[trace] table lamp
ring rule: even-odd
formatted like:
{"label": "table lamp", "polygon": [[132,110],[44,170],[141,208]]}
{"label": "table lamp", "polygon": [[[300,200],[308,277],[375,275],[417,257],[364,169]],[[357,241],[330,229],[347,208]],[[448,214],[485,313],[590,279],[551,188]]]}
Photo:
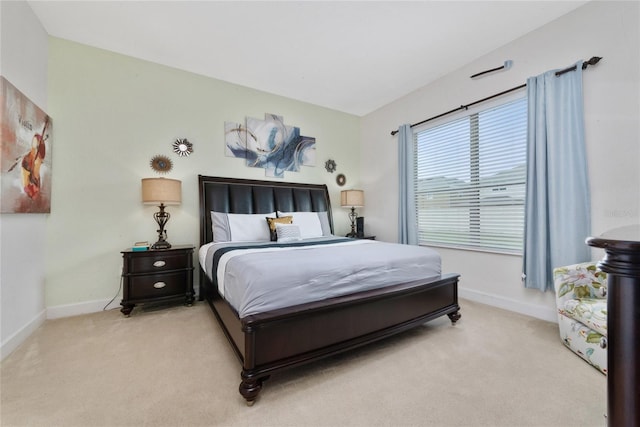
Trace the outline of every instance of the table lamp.
{"label": "table lamp", "polygon": [[356,237],[356,221],[357,215],[355,211],[356,207],[364,207],[364,192],[361,190],[342,190],[341,193],[341,207],[351,208],[351,212],[349,213],[349,217],[351,221],[351,232],[345,236],[347,237]]}
{"label": "table lamp", "polygon": [[166,205],[179,205],[181,202],[181,181],[173,179],[161,178],[142,178],[142,200],[144,204],[159,204],[159,212],[155,212],[153,216],[159,227],[158,232],[159,234],[158,241],[151,246],[152,249],[167,249],[172,246],[166,239],[166,231],[164,228],[170,218],[170,214],[164,210]]}

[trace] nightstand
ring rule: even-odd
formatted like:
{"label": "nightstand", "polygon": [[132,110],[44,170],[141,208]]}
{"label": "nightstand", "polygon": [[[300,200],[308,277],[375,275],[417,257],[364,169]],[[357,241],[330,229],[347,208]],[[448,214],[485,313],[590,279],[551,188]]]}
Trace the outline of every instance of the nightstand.
{"label": "nightstand", "polygon": [[185,304],[192,305],[194,301],[193,276],[193,259],[194,245],[175,245],[168,249],[140,251],[129,249],[122,251],[123,257],[123,298],[121,302],[122,307],[121,312],[128,316],[136,304],[167,301],[181,298],[185,300]]}

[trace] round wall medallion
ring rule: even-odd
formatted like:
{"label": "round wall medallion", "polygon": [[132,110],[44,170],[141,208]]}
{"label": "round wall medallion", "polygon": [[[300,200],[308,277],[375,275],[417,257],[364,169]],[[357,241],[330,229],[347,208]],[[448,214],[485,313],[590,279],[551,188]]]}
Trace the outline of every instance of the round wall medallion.
{"label": "round wall medallion", "polygon": [[336,181],[339,186],[343,186],[346,182],[346,178],[344,174],[338,174],[336,178]]}
{"label": "round wall medallion", "polygon": [[161,173],[165,173],[169,172],[172,168],[172,164],[171,160],[167,157],[163,155],[156,155],[151,159],[150,164],[151,168],[157,172]]}
{"label": "round wall medallion", "polygon": [[327,171],[328,172],[332,173],[336,170],[336,166],[337,166],[334,160],[333,160],[330,159],[325,162],[325,168]]}
{"label": "round wall medallion", "polygon": [[183,139],[177,139],[173,144],[173,151],[180,156],[189,156],[193,151],[193,145],[185,138]]}

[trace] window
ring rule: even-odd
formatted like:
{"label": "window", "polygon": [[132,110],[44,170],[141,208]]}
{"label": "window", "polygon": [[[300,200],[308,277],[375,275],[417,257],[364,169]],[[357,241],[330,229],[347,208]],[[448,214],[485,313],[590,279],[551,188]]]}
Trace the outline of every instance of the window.
{"label": "window", "polygon": [[526,159],[527,99],[523,98],[440,125],[418,131],[414,134],[415,152],[415,187],[419,240],[420,244],[514,253],[521,253],[523,244]]}

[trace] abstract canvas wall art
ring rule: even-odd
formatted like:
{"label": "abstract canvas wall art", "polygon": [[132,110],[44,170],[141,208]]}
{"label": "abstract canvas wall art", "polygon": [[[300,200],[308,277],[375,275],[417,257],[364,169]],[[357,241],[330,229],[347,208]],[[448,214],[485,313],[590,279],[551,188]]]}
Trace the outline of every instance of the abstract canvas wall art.
{"label": "abstract canvas wall art", "polygon": [[52,127],[51,118],[7,80],[0,76],[0,213],[49,213],[51,208],[51,180],[52,164],[51,159]]}
{"label": "abstract canvas wall art", "polygon": [[315,166],[315,138],[300,135],[300,128],[285,125],[282,116],[267,113],[264,120],[247,117],[246,124],[225,122],[225,156],[246,159],[247,166],[265,169],[266,176],[271,177],[283,178],[285,171],[299,171],[301,166]]}

